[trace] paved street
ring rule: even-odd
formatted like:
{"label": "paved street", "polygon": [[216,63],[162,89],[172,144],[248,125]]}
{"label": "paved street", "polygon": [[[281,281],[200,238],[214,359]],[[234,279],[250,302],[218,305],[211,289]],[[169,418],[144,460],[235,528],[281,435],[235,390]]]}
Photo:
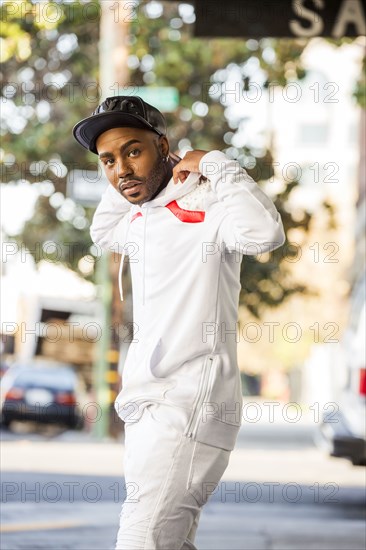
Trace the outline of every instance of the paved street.
{"label": "paved street", "polygon": [[[313,444],[317,426],[309,415],[296,423],[286,422],[280,416],[271,423],[265,418],[255,423],[244,423],[237,446],[221,484],[206,506],[202,515],[196,541],[199,550],[360,550],[365,548],[365,468],[355,468],[348,461],[330,458]],[[90,435],[76,432],[21,433],[18,428],[18,433],[3,432],[2,453],[2,524],[1,549],[65,549],[106,550],[113,549],[121,504],[125,496],[122,476],[123,442],[95,442]]]}

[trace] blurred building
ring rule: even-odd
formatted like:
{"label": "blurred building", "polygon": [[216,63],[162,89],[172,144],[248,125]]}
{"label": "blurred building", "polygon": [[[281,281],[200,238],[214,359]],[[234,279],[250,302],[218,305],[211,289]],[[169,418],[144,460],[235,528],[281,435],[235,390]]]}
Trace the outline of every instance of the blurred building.
{"label": "blurred building", "polygon": [[[313,214],[308,235],[299,229],[287,235],[289,242],[295,243],[301,253],[298,261],[289,263],[293,277],[310,288],[314,294],[305,296],[296,295],[275,311],[268,311],[258,324],[261,330],[261,339],[256,343],[240,338],[238,356],[241,369],[248,374],[262,378],[261,390],[265,397],[308,400],[313,391],[304,394],[303,377],[313,377],[314,383],[328,392],[327,386],[334,375],[331,366],[335,350],[348,321],[350,292],[355,280],[362,275],[365,255],[365,178],[364,167],[359,174],[360,155],[364,155],[360,141],[361,126],[360,122],[361,110],[352,94],[360,74],[363,49],[360,43],[348,44],[338,48],[322,39],[311,40],[303,55],[307,76],[303,81],[294,81],[284,89],[275,86],[271,88],[262,104],[265,113],[260,115],[264,128],[269,126],[271,143],[275,161],[275,177],[266,184],[265,190],[270,194],[289,182],[297,179],[300,183],[291,195],[291,211],[301,221],[303,208]],[[304,375],[304,365],[310,353],[320,354],[319,359],[312,363],[314,372]],[[241,316],[243,326],[254,321],[244,310]],[[291,75],[291,61],[287,69]]]}
{"label": "blurred building", "polygon": [[95,359],[95,348],[100,335],[99,311],[100,305],[97,299],[95,286],[79,277],[64,266],[42,260],[37,267],[31,254],[9,239],[3,243],[1,263],[2,278],[1,329],[4,357],[22,363],[27,363],[35,357],[47,358],[61,362],[71,364],[78,368],[88,386],[91,385],[93,363]]}

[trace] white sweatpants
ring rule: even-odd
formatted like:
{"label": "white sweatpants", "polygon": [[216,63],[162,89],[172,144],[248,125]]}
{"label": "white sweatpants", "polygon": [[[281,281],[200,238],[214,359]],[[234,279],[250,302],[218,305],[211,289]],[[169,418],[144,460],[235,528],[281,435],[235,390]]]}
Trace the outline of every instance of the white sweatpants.
{"label": "white sweatpants", "polygon": [[127,497],[122,506],[116,549],[123,550],[195,550],[194,541],[201,510],[221,478],[228,464],[230,451],[195,441],[183,435],[183,431],[172,425],[172,417],[173,411],[165,409],[160,405],[153,404],[146,408],[140,420],[135,423],[125,423],[125,457],[124,462]]}

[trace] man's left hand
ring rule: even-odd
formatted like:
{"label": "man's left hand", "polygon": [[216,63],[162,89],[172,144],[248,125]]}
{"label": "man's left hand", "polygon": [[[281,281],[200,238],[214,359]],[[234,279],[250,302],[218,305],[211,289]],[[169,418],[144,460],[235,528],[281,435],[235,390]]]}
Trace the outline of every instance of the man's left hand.
{"label": "man's left hand", "polygon": [[176,185],[179,181],[183,183],[188,177],[191,172],[195,173],[199,173],[199,165],[201,160],[207,153],[207,151],[197,150],[187,152],[184,158],[174,167],[173,172],[173,180]]}

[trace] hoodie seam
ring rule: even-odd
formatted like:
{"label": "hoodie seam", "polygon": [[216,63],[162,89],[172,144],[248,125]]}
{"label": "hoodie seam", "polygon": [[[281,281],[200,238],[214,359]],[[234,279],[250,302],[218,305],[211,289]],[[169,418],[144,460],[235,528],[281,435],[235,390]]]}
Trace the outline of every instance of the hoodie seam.
{"label": "hoodie seam", "polygon": [[[222,266],[222,262],[220,259],[220,264],[218,272],[217,281],[216,297],[215,312],[215,326],[217,326],[218,316],[219,296],[220,281],[221,275]],[[210,353],[215,353],[215,351],[217,347],[217,335],[218,331],[215,331],[213,347],[212,348],[212,352]]]}
{"label": "hoodie seam", "polygon": [[146,211],[144,228],[143,243],[143,275],[142,273],[143,282],[142,280],[143,286],[143,291],[142,304],[144,307],[145,303],[145,286],[146,266],[146,231],[147,225],[148,211],[148,207],[144,210]]}
{"label": "hoodie seam", "polygon": [[132,216],[132,210],[130,210],[127,215],[128,215],[128,225],[126,230],[126,234],[125,241],[123,244],[122,256],[121,258],[119,270],[119,275],[118,279],[120,296],[120,300],[124,302],[123,287],[123,278],[124,262],[126,255],[126,248],[128,244],[128,237],[130,229],[130,223]]}

